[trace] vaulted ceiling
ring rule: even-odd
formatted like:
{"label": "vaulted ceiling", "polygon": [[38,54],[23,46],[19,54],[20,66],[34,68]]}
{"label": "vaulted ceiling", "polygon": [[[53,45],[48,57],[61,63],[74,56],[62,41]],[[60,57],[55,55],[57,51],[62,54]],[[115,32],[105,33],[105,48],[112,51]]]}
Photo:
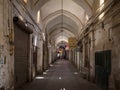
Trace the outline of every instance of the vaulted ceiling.
{"label": "vaulted ceiling", "polygon": [[39,9],[41,13],[41,15],[42,27],[43,31],[47,32],[47,33],[49,37],[49,39],[51,39],[55,41],[56,43],[60,43],[61,41],[65,41],[67,42],[69,37],[74,37],[78,38],[76,36],[81,32],[81,28],[86,24],[87,18],[90,18],[92,15],[92,9],[93,11],[92,7],[94,2],[94,0],[33,0],[33,6],[34,10],[38,11]]}

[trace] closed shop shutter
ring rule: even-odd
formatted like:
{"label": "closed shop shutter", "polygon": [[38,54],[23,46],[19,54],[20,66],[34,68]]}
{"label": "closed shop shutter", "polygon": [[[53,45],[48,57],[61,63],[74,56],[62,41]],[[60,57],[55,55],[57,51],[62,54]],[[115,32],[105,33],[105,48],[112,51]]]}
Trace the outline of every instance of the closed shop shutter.
{"label": "closed shop shutter", "polygon": [[14,42],[15,46],[15,57],[14,66],[15,80],[15,88],[19,87],[25,83],[26,81],[27,83],[28,75],[28,56],[29,52],[28,54],[29,50],[29,34],[28,34],[22,30],[21,29],[23,28],[21,28],[16,25],[14,25],[14,34],[15,34],[14,38],[15,44]]}

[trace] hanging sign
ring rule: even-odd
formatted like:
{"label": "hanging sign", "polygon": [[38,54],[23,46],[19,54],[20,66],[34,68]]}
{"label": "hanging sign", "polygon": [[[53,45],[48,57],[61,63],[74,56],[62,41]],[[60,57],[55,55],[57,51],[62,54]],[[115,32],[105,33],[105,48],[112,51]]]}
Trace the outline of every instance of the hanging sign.
{"label": "hanging sign", "polygon": [[77,39],[74,37],[70,37],[69,39],[68,37],[69,48],[72,49],[77,47]]}

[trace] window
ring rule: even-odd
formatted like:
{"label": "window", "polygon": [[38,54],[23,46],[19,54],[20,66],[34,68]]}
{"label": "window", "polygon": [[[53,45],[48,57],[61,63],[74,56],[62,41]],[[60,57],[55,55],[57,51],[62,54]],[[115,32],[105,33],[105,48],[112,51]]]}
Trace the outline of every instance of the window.
{"label": "window", "polygon": [[88,22],[89,18],[87,14],[85,17]]}
{"label": "window", "polygon": [[104,11],[101,15],[100,13],[99,20],[100,18],[101,20],[104,15]]}
{"label": "window", "polygon": [[41,22],[40,21],[40,9],[37,13],[37,23]]}
{"label": "window", "polygon": [[100,7],[104,2],[104,0],[100,0]]}
{"label": "window", "polygon": [[[100,11],[104,8],[104,4],[105,0],[100,0]],[[104,11],[99,17],[99,19],[103,19],[102,18],[104,15]]]}
{"label": "window", "polygon": [[88,22],[89,18],[87,14],[85,16],[85,24]]}
{"label": "window", "polygon": [[104,6],[104,0],[100,0],[100,12],[103,8]]}

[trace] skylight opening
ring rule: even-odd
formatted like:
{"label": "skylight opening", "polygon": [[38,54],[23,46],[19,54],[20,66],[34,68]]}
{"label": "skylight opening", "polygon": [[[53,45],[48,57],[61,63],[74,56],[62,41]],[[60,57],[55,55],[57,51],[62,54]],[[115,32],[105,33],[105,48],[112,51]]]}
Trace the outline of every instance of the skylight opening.
{"label": "skylight opening", "polygon": [[25,3],[29,2],[27,1],[29,0],[24,0]]}
{"label": "skylight opening", "polygon": [[[101,12],[104,7],[104,4],[105,0],[100,0],[100,10]],[[104,11],[99,17],[99,19],[102,19],[104,15]]]}

